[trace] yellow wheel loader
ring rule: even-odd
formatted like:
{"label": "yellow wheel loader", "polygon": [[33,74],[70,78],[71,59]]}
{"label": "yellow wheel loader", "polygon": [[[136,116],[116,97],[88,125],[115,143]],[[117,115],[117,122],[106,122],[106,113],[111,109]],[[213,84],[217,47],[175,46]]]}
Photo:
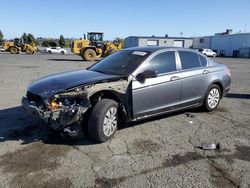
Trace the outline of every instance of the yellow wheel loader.
{"label": "yellow wheel loader", "polygon": [[100,57],[104,57],[114,52],[122,49],[122,43],[116,42],[104,42],[103,39],[103,33],[101,32],[88,32],[87,35],[87,40],[85,35],[84,34],[84,39],[76,40],[74,40],[71,47],[71,51],[76,54],[81,56],[85,61],[93,61],[97,58]]}
{"label": "yellow wheel loader", "polygon": [[21,52],[25,52],[27,54],[33,54],[37,51],[37,47],[36,47],[35,43],[31,44],[23,44],[21,40],[22,39],[17,38],[16,37],[12,43],[12,41],[8,41],[3,43],[3,47],[5,50],[6,51],[11,53],[12,54],[17,54]]}

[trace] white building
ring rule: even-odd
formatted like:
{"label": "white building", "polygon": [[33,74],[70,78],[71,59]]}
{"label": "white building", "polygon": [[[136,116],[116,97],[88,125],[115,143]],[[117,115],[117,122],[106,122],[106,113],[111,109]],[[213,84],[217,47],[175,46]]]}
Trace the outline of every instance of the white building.
{"label": "white building", "polygon": [[193,39],[191,38],[179,37],[160,37],[150,36],[152,37],[144,36],[130,36],[126,38],[125,39],[125,48],[133,47],[137,47],[154,46],[160,46],[179,47],[183,47],[188,48],[192,47],[193,41]]}
{"label": "white building", "polygon": [[224,56],[245,57],[250,57],[250,33],[238,33],[232,34],[232,30],[227,30],[226,32],[222,33],[218,33],[213,36],[211,36],[197,37],[193,38],[193,48],[197,49],[204,48],[208,48],[213,50],[216,51],[219,56]]}

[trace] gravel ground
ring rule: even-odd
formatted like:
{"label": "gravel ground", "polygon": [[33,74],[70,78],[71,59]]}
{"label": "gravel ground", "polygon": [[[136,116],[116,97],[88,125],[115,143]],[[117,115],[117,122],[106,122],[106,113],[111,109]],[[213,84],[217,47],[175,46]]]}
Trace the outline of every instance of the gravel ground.
{"label": "gravel ground", "polygon": [[[250,181],[250,95],[250,59],[214,58],[216,62],[228,65],[232,72],[232,87],[228,96],[222,100],[219,107],[215,112],[207,113],[194,109],[163,116],[145,121],[124,125],[109,142],[98,144],[87,137],[77,140],[64,140],[48,131],[39,120],[28,116],[23,112],[20,106],[20,99],[25,94],[27,86],[35,79],[54,73],[82,68],[87,68],[91,63],[81,61],[80,57],[72,55],[46,55],[42,54],[30,55],[21,54],[13,55],[1,52],[0,57],[0,183],[0,187],[61,187],[183,187],[250,187]],[[222,149],[206,151],[199,149],[202,143],[219,143]],[[186,116],[184,112],[193,112],[194,118]]]}

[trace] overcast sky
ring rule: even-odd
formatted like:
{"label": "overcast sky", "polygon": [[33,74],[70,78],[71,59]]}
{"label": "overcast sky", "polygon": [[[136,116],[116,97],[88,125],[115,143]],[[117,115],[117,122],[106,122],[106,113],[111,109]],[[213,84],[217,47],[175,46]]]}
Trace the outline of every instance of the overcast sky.
{"label": "overcast sky", "polygon": [[4,38],[9,39],[21,36],[23,32],[34,34],[37,37],[51,37],[58,38],[61,34],[69,38],[73,37],[78,38],[88,31],[101,31],[105,33],[105,39],[113,39],[117,37],[125,37],[133,35],[148,36],[154,35],[157,36],[165,36],[166,33],[169,36],[180,36],[180,32],[186,37],[209,35],[224,31],[228,28],[232,28],[234,32],[250,32],[250,0],[211,0],[207,1],[193,0],[145,0],[141,1],[137,0],[126,0],[122,1],[116,0],[96,0],[94,1],[86,0],[12,0],[10,1],[1,1],[0,5],[1,9],[0,26],[0,30],[4,33]]}

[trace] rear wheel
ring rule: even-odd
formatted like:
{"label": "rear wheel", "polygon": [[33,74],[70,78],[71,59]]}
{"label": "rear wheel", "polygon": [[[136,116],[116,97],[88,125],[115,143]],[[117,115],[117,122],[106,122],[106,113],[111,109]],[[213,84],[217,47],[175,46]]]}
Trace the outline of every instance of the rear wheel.
{"label": "rear wheel", "polygon": [[16,47],[12,46],[13,47],[9,47],[11,48],[9,49],[11,54],[17,54],[18,53],[18,49]]}
{"label": "rear wheel", "polygon": [[92,49],[88,49],[86,50],[85,50],[82,56],[84,60],[89,61],[94,61],[96,57],[96,52]]}
{"label": "rear wheel", "polygon": [[112,138],[115,133],[117,129],[118,121],[118,104],[114,100],[108,99],[103,99],[97,103],[94,107],[91,113],[88,124],[88,131],[91,137],[96,140],[100,142],[104,142]]}
{"label": "rear wheel", "polygon": [[206,95],[206,97],[204,103],[204,109],[207,111],[211,111],[215,110],[218,106],[221,98],[221,91],[219,87],[219,86],[214,84],[214,85],[211,86]]}
{"label": "rear wheel", "polygon": [[64,55],[66,53],[63,51],[61,51],[61,55]]}
{"label": "rear wheel", "polygon": [[52,51],[48,51],[49,54],[52,54]]}

